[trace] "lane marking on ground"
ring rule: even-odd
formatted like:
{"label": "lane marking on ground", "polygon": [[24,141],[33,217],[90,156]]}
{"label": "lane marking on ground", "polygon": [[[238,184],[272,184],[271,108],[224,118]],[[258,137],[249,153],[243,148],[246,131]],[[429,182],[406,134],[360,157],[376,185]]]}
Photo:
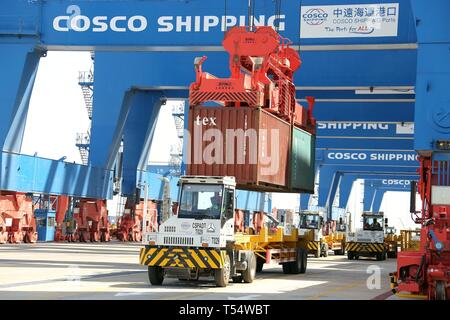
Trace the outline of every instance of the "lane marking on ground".
{"label": "lane marking on ground", "polygon": [[228,300],[250,300],[257,297],[259,297],[262,295],[245,295],[247,296],[235,297],[228,297]]}
{"label": "lane marking on ground", "polygon": [[[68,281],[68,277],[63,277],[65,278],[61,278],[42,280],[37,280],[18,283],[15,283],[0,285],[0,289],[10,289],[15,287],[28,286],[38,285],[45,284],[51,284],[57,282],[63,282]],[[101,274],[87,275],[79,277],[79,281],[95,279],[101,278],[110,277],[140,273],[147,272],[142,270],[136,271],[129,271],[113,272]]]}
{"label": "lane marking on ground", "polygon": [[322,292],[317,295],[310,297],[305,298],[305,299],[310,300],[316,300],[320,299],[320,298],[328,295],[334,293],[341,291],[345,291],[346,290],[366,283],[366,281],[357,280],[357,281],[350,282],[349,284],[342,286],[335,287],[334,289],[328,290]]}

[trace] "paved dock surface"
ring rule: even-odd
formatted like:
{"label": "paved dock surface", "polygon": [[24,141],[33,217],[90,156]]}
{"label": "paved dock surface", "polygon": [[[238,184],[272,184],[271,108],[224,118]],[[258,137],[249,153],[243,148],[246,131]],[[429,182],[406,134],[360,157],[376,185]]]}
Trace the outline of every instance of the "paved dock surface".
{"label": "paved dock surface", "polygon": [[357,261],[350,261],[344,256],[335,256],[331,254],[326,258],[308,258],[308,266],[306,274],[292,275],[284,275],[280,265],[265,265],[263,272],[258,274],[254,282],[250,284],[235,284],[231,282],[227,288],[216,288],[212,279],[202,278],[198,281],[180,281],[176,279],[165,279],[163,286],[153,287],[149,285],[146,268],[138,264],[140,243],[122,243],[113,241],[108,243],[47,243],[12,245],[0,245],[0,299],[60,299],[64,300],[127,299],[149,299],[153,300],[190,299],[200,300],[217,299],[233,300],[302,299],[318,300],[323,299],[344,300],[395,299],[389,292],[389,273],[395,270],[396,259],[381,261],[363,258]]}

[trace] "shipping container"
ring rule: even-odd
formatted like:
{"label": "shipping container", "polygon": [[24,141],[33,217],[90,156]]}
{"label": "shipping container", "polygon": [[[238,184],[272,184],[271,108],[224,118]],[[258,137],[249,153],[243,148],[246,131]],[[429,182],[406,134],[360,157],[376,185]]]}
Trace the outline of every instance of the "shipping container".
{"label": "shipping container", "polygon": [[305,131],[295,127],[293,127],[292,136],[292,143],[290,157],[290,187],[291,191],[297,190],[306,193],[314,193],[315,167],[315,136]]}
{"label": "shipping container", "polygon": [[277,191],[288,192],[288,165],[291,129],[291,124],[259,108],[237,107],[209,107],[200,106],[189,109],[189,134],[187,146],[187,175],[226,176],[235,176],[238,188],[246,190],[267,191]]}

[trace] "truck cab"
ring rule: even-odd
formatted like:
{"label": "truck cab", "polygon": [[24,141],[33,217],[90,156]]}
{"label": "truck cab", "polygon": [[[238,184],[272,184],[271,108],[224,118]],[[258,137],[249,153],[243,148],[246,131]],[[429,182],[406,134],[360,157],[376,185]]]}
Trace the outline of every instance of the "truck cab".
{"label": "truck cab", "polygon": [[326,248],[326,244],[322,242],[323,234],[322,230],[324,221],[323,217],[323,213],[319,211],[313,211],[305,210],[300,213],[299,236],[306,242],[305,245],[307,249],[309,254],[313,254],[317,258],[323,256],[327,256],[328,248]]}
{"label": "truck cab", "polygon": [[232,242],[234,238],[235,183],[233,177],[195,177],[185,176],[180,179],[179,183],[180,189],[177,215],[172,216],[161,224],[158,232],[149,236],[148,240],[150,244],[162,245],[197,246],[197,247],[218,248],[225,248],[228,242]]}
{"label": "truck cab", "polygon": [[385,221],[383,212],[363,212],[361,220],[363,227],[353,232],[348,233],[346,246],[349,260],[357,259],[361,256],[372,257],[376,257],[377,260],[385,260],[387,251],[384,239],[384,227]]}

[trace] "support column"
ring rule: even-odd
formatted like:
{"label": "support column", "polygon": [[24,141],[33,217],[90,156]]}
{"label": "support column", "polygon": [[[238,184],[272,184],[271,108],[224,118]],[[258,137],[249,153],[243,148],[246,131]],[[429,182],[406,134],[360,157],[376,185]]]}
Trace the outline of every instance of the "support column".
{"label": "support column", "polygon": [[332,206],[340,181],[341,173],[337,172],[335,167],[331,166],[321,166],[320,169],[319,190],[318,199],[318,207],[325,207],[327,211],[327,218],[331,220],[331,214]]}
{"label": "support column", "polygon": [[160,111],[162,92],[158,91],[136,91],[131,94],[130,101],[131,105],[123,133],[124,150],[123,151],[123,172],[122,195],[129,196],[134,194],[139,181],[142,179],[142,172],[146,170],[150,148],[153,138],[158,116]]}
{"label": "support column", "polygon": [[374,201],[375,193],[376,188],[372,185],[368,183],[365,180],[364,185],[364,194],[363,207],[363,211],[371,211],[373,202]]}
{"label": "support column", "polygon": [[384,195],[386,191],[380,188],[376,189],[374,198],[372,206],[372,211],[375,212],[379,212]]}
{"label": "support column", "polygon": [[21,148],[31,94],[34,84],[40,58],[43,52],[35,49],[33,45],[25,44],[19,45],[2,45],[2,49],[0,52],[0,66],[2,81],[2,88],[0,91],[0,142],[3,151],[19,153]]}
{"label": "support column", "polygon": [[339,204],[339,208],[341,208],[346,209],[351,192],[353,184],[356,179],[356,177],[349,175],[343,175],[341,179],[340,185]]}

